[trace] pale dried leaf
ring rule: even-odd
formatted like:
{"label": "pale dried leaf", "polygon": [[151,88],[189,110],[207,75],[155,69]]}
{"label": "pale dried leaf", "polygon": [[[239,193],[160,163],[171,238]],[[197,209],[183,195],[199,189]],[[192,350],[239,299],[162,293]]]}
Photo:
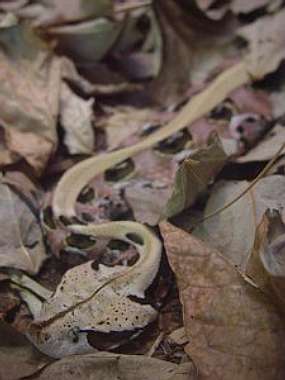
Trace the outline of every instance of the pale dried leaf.
{"label": "pale dried leaf", "polygon": [[[266,209],[274,209],[281,210],[285,205],[285,177],[276,175],[263,178],[246,194],[238,201],[231,206],[220,213],[206,220],[194,230],[194,235],[206,242],[212,247],[217,249],[229,259],[243,271],[245,270],[247,261],[253,248],[254,242],[255,231]],[[248,187],[249,183],[245,181],[233,182],[235,181],[222,181],[217,183],[213,189],[210,197],[204,211],[205,216],[210,214],[227,204]]]}
{"label": "pale dried leaf", "polygon": [[94,380],[98,379],[103,380],[115,380],[119,379],[130,380],[153,380],[154,378],[158,380],[196,380],[195,371],[192,364],[188,363],[179,365],[164,361],[143,356],[129,355],[103,354],[91,354],[64,358],[55,362],[46,368],[35,378],[40,380],[59,379],[66,379],[68,375],[68,380],[87,379]]}
{"label": "pale dried leaf", "polygon": [[94,99],[85,100],[76,95],[64,82],[61,87],[60,102],[60,118],[61,124],[65,131],[64,142],[71,154],[91,154],[94,149],[94,133],[92,124],[94,116],[93,111]]}
{"label": "pale dried leaf", "polygon": [[230,9],[235,13],[249,13],[254,11],[260,8],[264,7],[268,5],[273,1],[271,0],[249,0],[251,1],[243,0],[232,0]]}
{"label": "pale dried leaf", "polygon": [[238,31],[238,35],[249,41],[249,53],[246,58],[248,69],[253,78],[260,79],[266,75],[276,70],[285,57],[285,36],[284,32],[285,10],[282,10],[274,15],[261,18],[247,26],[243,27]]}
{"label": "pale dried leaf", "polygon": [[140,135],[140,133],[145,125],[150,123],[154,124],[161,121],[159,113],[152,109],[148,108],[139,109],[129,106],[121,106],[111,107],[105,106],[104,111],[106,115],[95,125],[98,127],[103,128],[106,134],[108,149],[112,150],[116,148],[122,144],[127,146],[126,142],[127,138],[134,134]]}

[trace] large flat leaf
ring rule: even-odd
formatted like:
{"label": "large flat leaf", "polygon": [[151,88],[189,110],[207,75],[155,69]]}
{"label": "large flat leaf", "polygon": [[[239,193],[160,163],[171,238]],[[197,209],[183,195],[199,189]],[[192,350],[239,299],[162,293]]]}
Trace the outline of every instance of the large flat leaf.
{"label": "large flat leaf", "polygon": [[232,263],[220,253],[189,234],[167,223],[161,223],[161,229],[168,257],[177,279],[183,308],[185,328],[190,343],[185,347],[187,352],[195,364],[201,380],[280,380],[284,379],[285,371],[284,351],[285,347],[285,329],[283,319],[275,305],[275,300],[269,297],[245,280]]}
{"label": "large flat leaf", "polygon": [[[206,220],[194,230],[193,234],[206,242],[212,247],[217,249],[229,259],[231,259],[244,272],[246,265],[249,256],[253,248],[254,242],[255,231],[266,209],[276,209],[282,210],[285,204],[285,177],[276,175],[263,178],[257,183],[255,187],[230,207],[218,214]],[[221,208],[232,200],[248,187],[249,183],[245,181],[223,181],[216,184],[212,192],[204,211],[204,217]]]}

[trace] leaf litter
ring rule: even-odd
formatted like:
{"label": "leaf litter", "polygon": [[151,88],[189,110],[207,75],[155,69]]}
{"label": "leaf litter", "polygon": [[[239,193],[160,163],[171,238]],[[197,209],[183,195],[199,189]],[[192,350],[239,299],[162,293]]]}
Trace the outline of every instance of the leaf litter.
{"label": "leaf litter", "polygon": [[[1,74],[0,139],[1,190],[0,313],[1,321],[0,379],[37,378],[157,378],[162,379],[283,379],[285,375],[284,348],[284,185],[284,80],[284,4],[279,1],[256,0],[251,2],[235,0],[218,2],[199,0],[189,3],[180,0],[162,1],[102,0],[95,2],[82,0],[62,1],[40,0],[33,2],[14,0],[0,3],[0,44]],[[102,172],[93,179],[91,160],[89,170],[90,184],[80,193],[76,206],[78,216],[88,224],[122,220],[136,221],[149,225],[164,244],[165,253],[155,280],[147,290],[143,302],[157,311],[158,319],[145,328],[141,335],[135,330],[121,335],[111,327],[104,336],[97,331],[87,332],[89,349],[74,357],[66,357],[56,361],[38,352],[22,335],[30,336],[33,319],[44,298],[62,292],[62,303],[83,294],[73,312],[80,313],[80,302],[88,303],[83,271],[88,261],[107,273],[127,270],[137,262],[139,254],[133,246],[111,238],[98,238],[95,247],[89,236],[72,234],[67,226],[55,222],[51,207],[53,191],[64,170],[89,156],[104,157],[94,170]],[[63,274],[79,272],[72,297],[61,289]],[[71,337],[76,340],[78,332],[73,329]],[[95,347],[108,350],[113,352],[97,352]],[[54,318],[61,321],[60,311]],[[79,186],[80,178],[71,185]],[[35,309],[29,307],[31,298]]]}

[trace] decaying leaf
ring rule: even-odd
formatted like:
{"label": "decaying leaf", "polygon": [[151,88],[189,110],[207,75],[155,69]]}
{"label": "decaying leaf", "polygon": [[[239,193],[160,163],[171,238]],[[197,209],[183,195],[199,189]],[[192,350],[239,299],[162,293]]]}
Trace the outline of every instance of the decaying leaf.
{"label": "decaying leaf", "polygon": [[217,2],[216,0],[196,0],[197,6],[211,18],[211,19],[218,20],[224,17],[227,13],[227,12],[231,11],[235,14],[247,14],[259,10],[266,7],[269,11],[279,9],[277,8],[281,6],[281,2],[278,0],[273,1],[271,0],[253,0],[249,1],[243,0],[233,0]]}
{"label": "decaying leaf", "polygon": [[246,271],[247,276],[263,291],[268,293],[271,297],[279,303],[284,312],[285,300],[284,294],[285,284],[285,226],[279,213],[276,211],[267,211],[256,231],[254,248],[247,264]]}
{"label": "decaying leaf", "polygon": [[1,248],[0,257],[0,266],[25,270],[30,273],[37,273],[42,263],[46,257],[45,248],[41,229],[39,225],[39,221],[27,204],[15,193],[3,181],[0,185],[0,219],[1,229],[0,244]]}
{"label": "decaying leaf", "polygon": [[[263,178],[246,194],[238,201],[231,206],[215,216],[206,220],[194,230],[193,234],[200,238],[212,247],[218,249],[225,257],[229,259],[244,272],[245,270],[247,261],[251,253],[254,243],[255,230],[260,222],[266,209],[271,209],[282,210],[285,204],[285,177],[276,175]],[[248,187],[249,183],[245,181],[221,181],[215,185],[204,211],[204,216],[208,215],[222,207],[228,203],[244,190]]]}
{"label": "decaying leaf", "polygon": [[3,322],[0,322],[0,380],[19,380],[36,372],[50,362],[50,358],[41,354],[37,351],[33,347],[24,336],[20,334]]}
{"label": "decaying leaf", "polygon": [[285,140],[285,126],[277,124],[273,129],[269,131],[263,139],[252,149],[246,154],[238,158],[237,157],[237,162],[244,163],[256,161],[263,161],[270,160],[276,153],[281,147]]}
{"label": "decaying leaf", "polygon": [[177,277],[183,309],[186,332],[189,340],[186,350],[196,366],[201,380],[221,379],[226,380],[265,380],[272,379],[281,380],[285,377],[284,344],[285,332],[284,323],[275,305],[273,300],[245,280],[237,270],[234,265],[215,249],[210,248],[190,234],[164,222],[161,226],[161,230],[170,263]]}
{"label": "decaying leaf", "polygon": [[65,54],[71,56],[77,62],[85,62],[90,64],[95,61],[102,59],[113,45],[119,36],[124,24],[123,22],[115,22],[108,18],[97,18],[89,20],[80,23],[63,25],[50,27],[48,30],[49,35],[58,40],[58,45]]}
{"label": "decaying leaf", "polygon": [[79,355],[62,359],[53,363],[45,368],[42,372],[35,376],[35,379],[44,380],[48,380],[52,378],[63,379],[68,375],[68,380],[75,380],[79,378],[87,378],[91,380],[99,379],[102,380],[116,380],[119,378],[126,380],[150,380],[154,379],[161,380],[193,380],[197,378],[192,364],[188,363],[179,365],[164,361],[143,356],[129,355],[103,354],[91,354],[89,355]]}
{"label": "decaying leaf", "polygon": [[37,0],[30,4],[26,1],[18,2],[13,1],[13,3],[3,1],[7,4],[2,5],[2,8],[7,11],[14,11],[17,16],[23,17],[32,21],[34,26],[39,26],[44,27],[46,26],[60,23],[61,24],[78,21],[93,17],[98,17],[111,16],[113,8],[112,7],[112,1],[108,0],[98,0],[94,1],[84,0],[64,0],[59,2],[55,0]]}
{"label": "decaying leaf", "polygon": [[[157,9],[157,13],[162,33],[163,46],[162,51],[162,62],[161,69],[158,76],[151,84],[150,89],[152,98],[159,104],[170,105],[174,103],[184,95],[189,88],[190,84],[198,87],[203,85],[208,80],[211,73],[215,69],[225,60],[225,56],[233,56],[235,53],[234,45],[229,43],[233,37],[231,24],[225,20],[219,23],[204,18],[193,9],[190,3],[188,13],[179,2],[173,0],[165,1],[161,0],[154,3]],[[179,70],[176,69],[179,64]]]}
{"label": "decaying leaf", "polygon": [[64,142],[71,154],[91,154],[94,149],[94,133],[92,123],[94,115],[93,114],[93,109],[94,99],[85,100],[73,93],[67,85],[64,82],[61,87],[61,93],[60,97],[61,105],[60,116],[61,124],[65,131],[65,135]]}
{"label": "decaying leaf", "polygon": [[174,186],[171,196],[167,203],[165,210],[162,214],[163,217],[170,217],[175,215],[191,205],[192,205],[199,195],[206,189],[208,185],[216,176],[225,164],[227,158],[218,140],[214,141],[209,145],[208,149],[201,150],[191,156],[181,164],[176,174]]}
{"label": "decaying leaf", "polygon": [[56,119],[58,111],[58,107],[60,80],[60,65],[58,60],[50,56],[49,52],[28,29],[17,25],[9,28],[1,29],[0,34],[1,48],[1,70],[0,77],[1,81],[0,92],[0,123],[5,129],[5,142],[7,147],[16,157],[23,158],[34,168],[37,174],[41,174],[51,154],[55,149],[57,143],[56,126]]}

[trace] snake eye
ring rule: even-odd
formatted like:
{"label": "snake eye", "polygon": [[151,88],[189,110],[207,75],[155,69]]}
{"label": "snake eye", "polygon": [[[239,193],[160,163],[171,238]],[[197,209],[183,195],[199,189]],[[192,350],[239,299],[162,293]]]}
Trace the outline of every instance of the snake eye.
{"label": "snake eye", "polygon": [[219,120],[230,121],[232,117],[236,112],[235,108],[231,100],[226,100],[213,109],[210,113],[209,116],[210,119]]}
{"label": "snake eye", "polygon": [[44,225],[50,228],[51,229],[56,229],[56,224],[55,224],[53,212],[51,207],[49,206],[44,209],[42,214],[42,218]]}
{"label": "snake eye", "polygon": [[160,153],[172,155],[178,153],[185,148],[186,144],[191,140],[191,136],[188,130],[184,129],[184,130],[178,132],[166,139],[157,144],[154,148],[154,150],[161,152]]}
{"label": "snake eye", "polygon": [[95,197],[95,192],[93,188],[88,185],[86,185],[81,191],[78,197],[78,202],[82,203],[84,204],[92,201]]}
{"label": "snake eye", "polygon": [[109,169],[105,171],[104,178],[106,181],[111,182],[116,182],[121,180],[128,176],[134,171],[135,167],[135,165],[132,159],[128,158]]}
{"label": "snake eye", "polygon": [[68,246],[73,247],[84,250],[91,248],[96,244],[96,240],[94,237],[87,235],[72,233],[67,237],[65,241]]}

